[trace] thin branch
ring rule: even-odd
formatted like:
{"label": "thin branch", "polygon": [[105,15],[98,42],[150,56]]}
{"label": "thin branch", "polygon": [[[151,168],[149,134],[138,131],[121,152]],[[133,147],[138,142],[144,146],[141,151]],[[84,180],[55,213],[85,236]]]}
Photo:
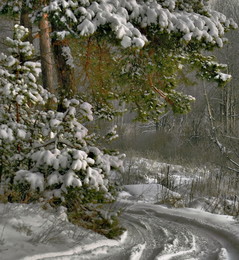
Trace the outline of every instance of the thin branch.
{"label": "thin branch", "polygon": [[35,145],[37,146],[33,147],[33,149],[37,149],[48,146],[49,145],[53,143],[55,143],[56,139],[56,137],[55,137],[50,140],[40,145]]}
{"label": "thin branch", "polygon": [[227,166],[226,168],[229,170],[230,170],[236,173],[239,173],[239,170],[237,169],[232,168]]}
{"label": "thin branch", "polygon": [[171,105],[174,105],[174,102],[166,96],[164,92],[161,90],[155,87],[152,81],[152,79],[151,75],[148,75],[148,77],[149,83],[151,88],[162,97],[165,101]]}

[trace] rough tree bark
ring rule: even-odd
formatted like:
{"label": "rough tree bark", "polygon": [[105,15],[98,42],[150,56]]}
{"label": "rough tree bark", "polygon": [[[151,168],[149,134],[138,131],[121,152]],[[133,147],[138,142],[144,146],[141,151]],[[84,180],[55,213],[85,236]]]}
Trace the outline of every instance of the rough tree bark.
{"label": "rough tree bark", "polygon": [[74,68],[68,61],[66,56],[63,54],[65,53],[64,48],[67,49],[69,48],[69,44],[67,40],[57,40],[53,38],[52,40],[52,44],[55,63],[56,67],[58,82],[58,94],[59,100],[58,107],[58,111],[64,111],[63,102],[64,98],[72,98],[76,93],[75,73]]}
{"label": "rough tree bark", "polygon": [[48,89],[49,92],[54,93],[53,74],[53,58],[51,46],[50,29],[50,25],[47,14],[43,14],[41,19],[39,23],[40,35],[40,52],[42,69],[43,78],[42,76],[43,86],[44,88]]}
{"label": "rough tree bark", "polygon": [[23,0],[22,7],[20,18],[20,24],[27,28],[28,28],[29,32],[27,41],[31,42],[32,43],[33,43],[32,26],[32,22],[30,21],[29,12],[28,8],[27,8],[25,0],[24,2]]}

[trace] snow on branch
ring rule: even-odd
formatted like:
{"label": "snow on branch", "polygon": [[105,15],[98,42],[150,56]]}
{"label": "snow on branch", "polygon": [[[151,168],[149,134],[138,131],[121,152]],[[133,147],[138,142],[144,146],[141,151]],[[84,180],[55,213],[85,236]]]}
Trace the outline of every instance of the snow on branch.
{"label": "snow on branch", "polygon": [[129,46],[143,47],[148,40],[146,36],[142,32],[142,28],[148,28],[156,26],[158,31],[165,32],[169,34],[180,33],[182,39],[188,42],[193,40],[206,42],[219,47],[222,47],[225,40],[224,35],[229,28],[237,28],[236,24],[232,19],[228,19],[225,15],[215,11],[206,6],[204,6],[196,12],[196,8],[192,8],[195,3],[181,4],[176,1],[141,1],[109,0],[87,1],[80,1],[76,2],[61,0],[55,0],[44,8],[44,12],[53,13],[54,17],[64,23],[67,29],[72,22],[76,26],[78,33],[82,36],[87,36],[96,32],[100,27],[108,25],[118,39],[120,39],[123,47],[131,47]]}

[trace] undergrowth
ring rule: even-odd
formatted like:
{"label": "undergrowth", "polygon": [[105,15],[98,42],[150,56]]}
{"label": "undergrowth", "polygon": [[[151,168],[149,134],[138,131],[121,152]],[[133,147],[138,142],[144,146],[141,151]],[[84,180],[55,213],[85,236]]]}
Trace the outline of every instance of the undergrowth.
{"label": "undergrowth", "polygon": [[121,227],[118,219],[120,214],[120,211],[117,212],[113,211],[112,212],[104,207],[104,203],[111,203],[113,202],[111,198],[106,199],[104,192],[93,189],[89,190],[85,193],[85,189],[75,188],[68,188],[67,193],[65,193],[65,205],[67,209],[67,213],[69,221],[75,224],[94,231],[107,237],[108,238],[114,238],[120,236],[124,232],[124,228]]}

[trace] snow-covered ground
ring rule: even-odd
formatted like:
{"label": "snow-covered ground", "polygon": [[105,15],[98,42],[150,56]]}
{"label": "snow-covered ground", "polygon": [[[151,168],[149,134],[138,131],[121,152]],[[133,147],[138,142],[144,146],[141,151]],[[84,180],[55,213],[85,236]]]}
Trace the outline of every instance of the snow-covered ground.
{"label": "snow-covered ground", "polygon": [[[158,161],[135,157],[127,161],[126,166],[127,170],[124,179],[127,184],[156,184],[147,189],[158,189],[153,193],[157,196],[149,196],[145,197],[144,192],[141,192],[148,186],[138,186],[138,196],[143,202],[165,203],[175,207],[191,207],[205,210],[212,213],[233,215],[235,216],[239,214],[239,184],[237,175],[227,174],[219,169],[214,167],[209,168],[205,167],[200,168],[186,167],[164,163]],[[133,190],[131,191],[136,195]]]}
{"label": "snow-covered ground", "polygon": [[[120,195],[116,206],[124,209],[121,218],[122,225],[128,230],[120,238],[110,240],[92,231],[77,227],[67,221],[66,214],[63,207],[56,211],[52,209],[43,209],[41,204],[0,204],[0,260],[54,260],[58,259],[73,260],[89,259],[96,260],[101,259],[144,260],[151,259],[160,260],[175,259],[180,260],[191,259],[209,260],[213,259],[224,260],[239,260],[239,222],[231,216],[213,214],[197,208],[175,208],[158,204],[165,197],[178,201],[181,197],[180,193],[173,192],[162,185],[150,182],[146,184],[126,185],[124,190]],[[175,175],[179,174],[180,178],[187,177],[175,170]]]}

